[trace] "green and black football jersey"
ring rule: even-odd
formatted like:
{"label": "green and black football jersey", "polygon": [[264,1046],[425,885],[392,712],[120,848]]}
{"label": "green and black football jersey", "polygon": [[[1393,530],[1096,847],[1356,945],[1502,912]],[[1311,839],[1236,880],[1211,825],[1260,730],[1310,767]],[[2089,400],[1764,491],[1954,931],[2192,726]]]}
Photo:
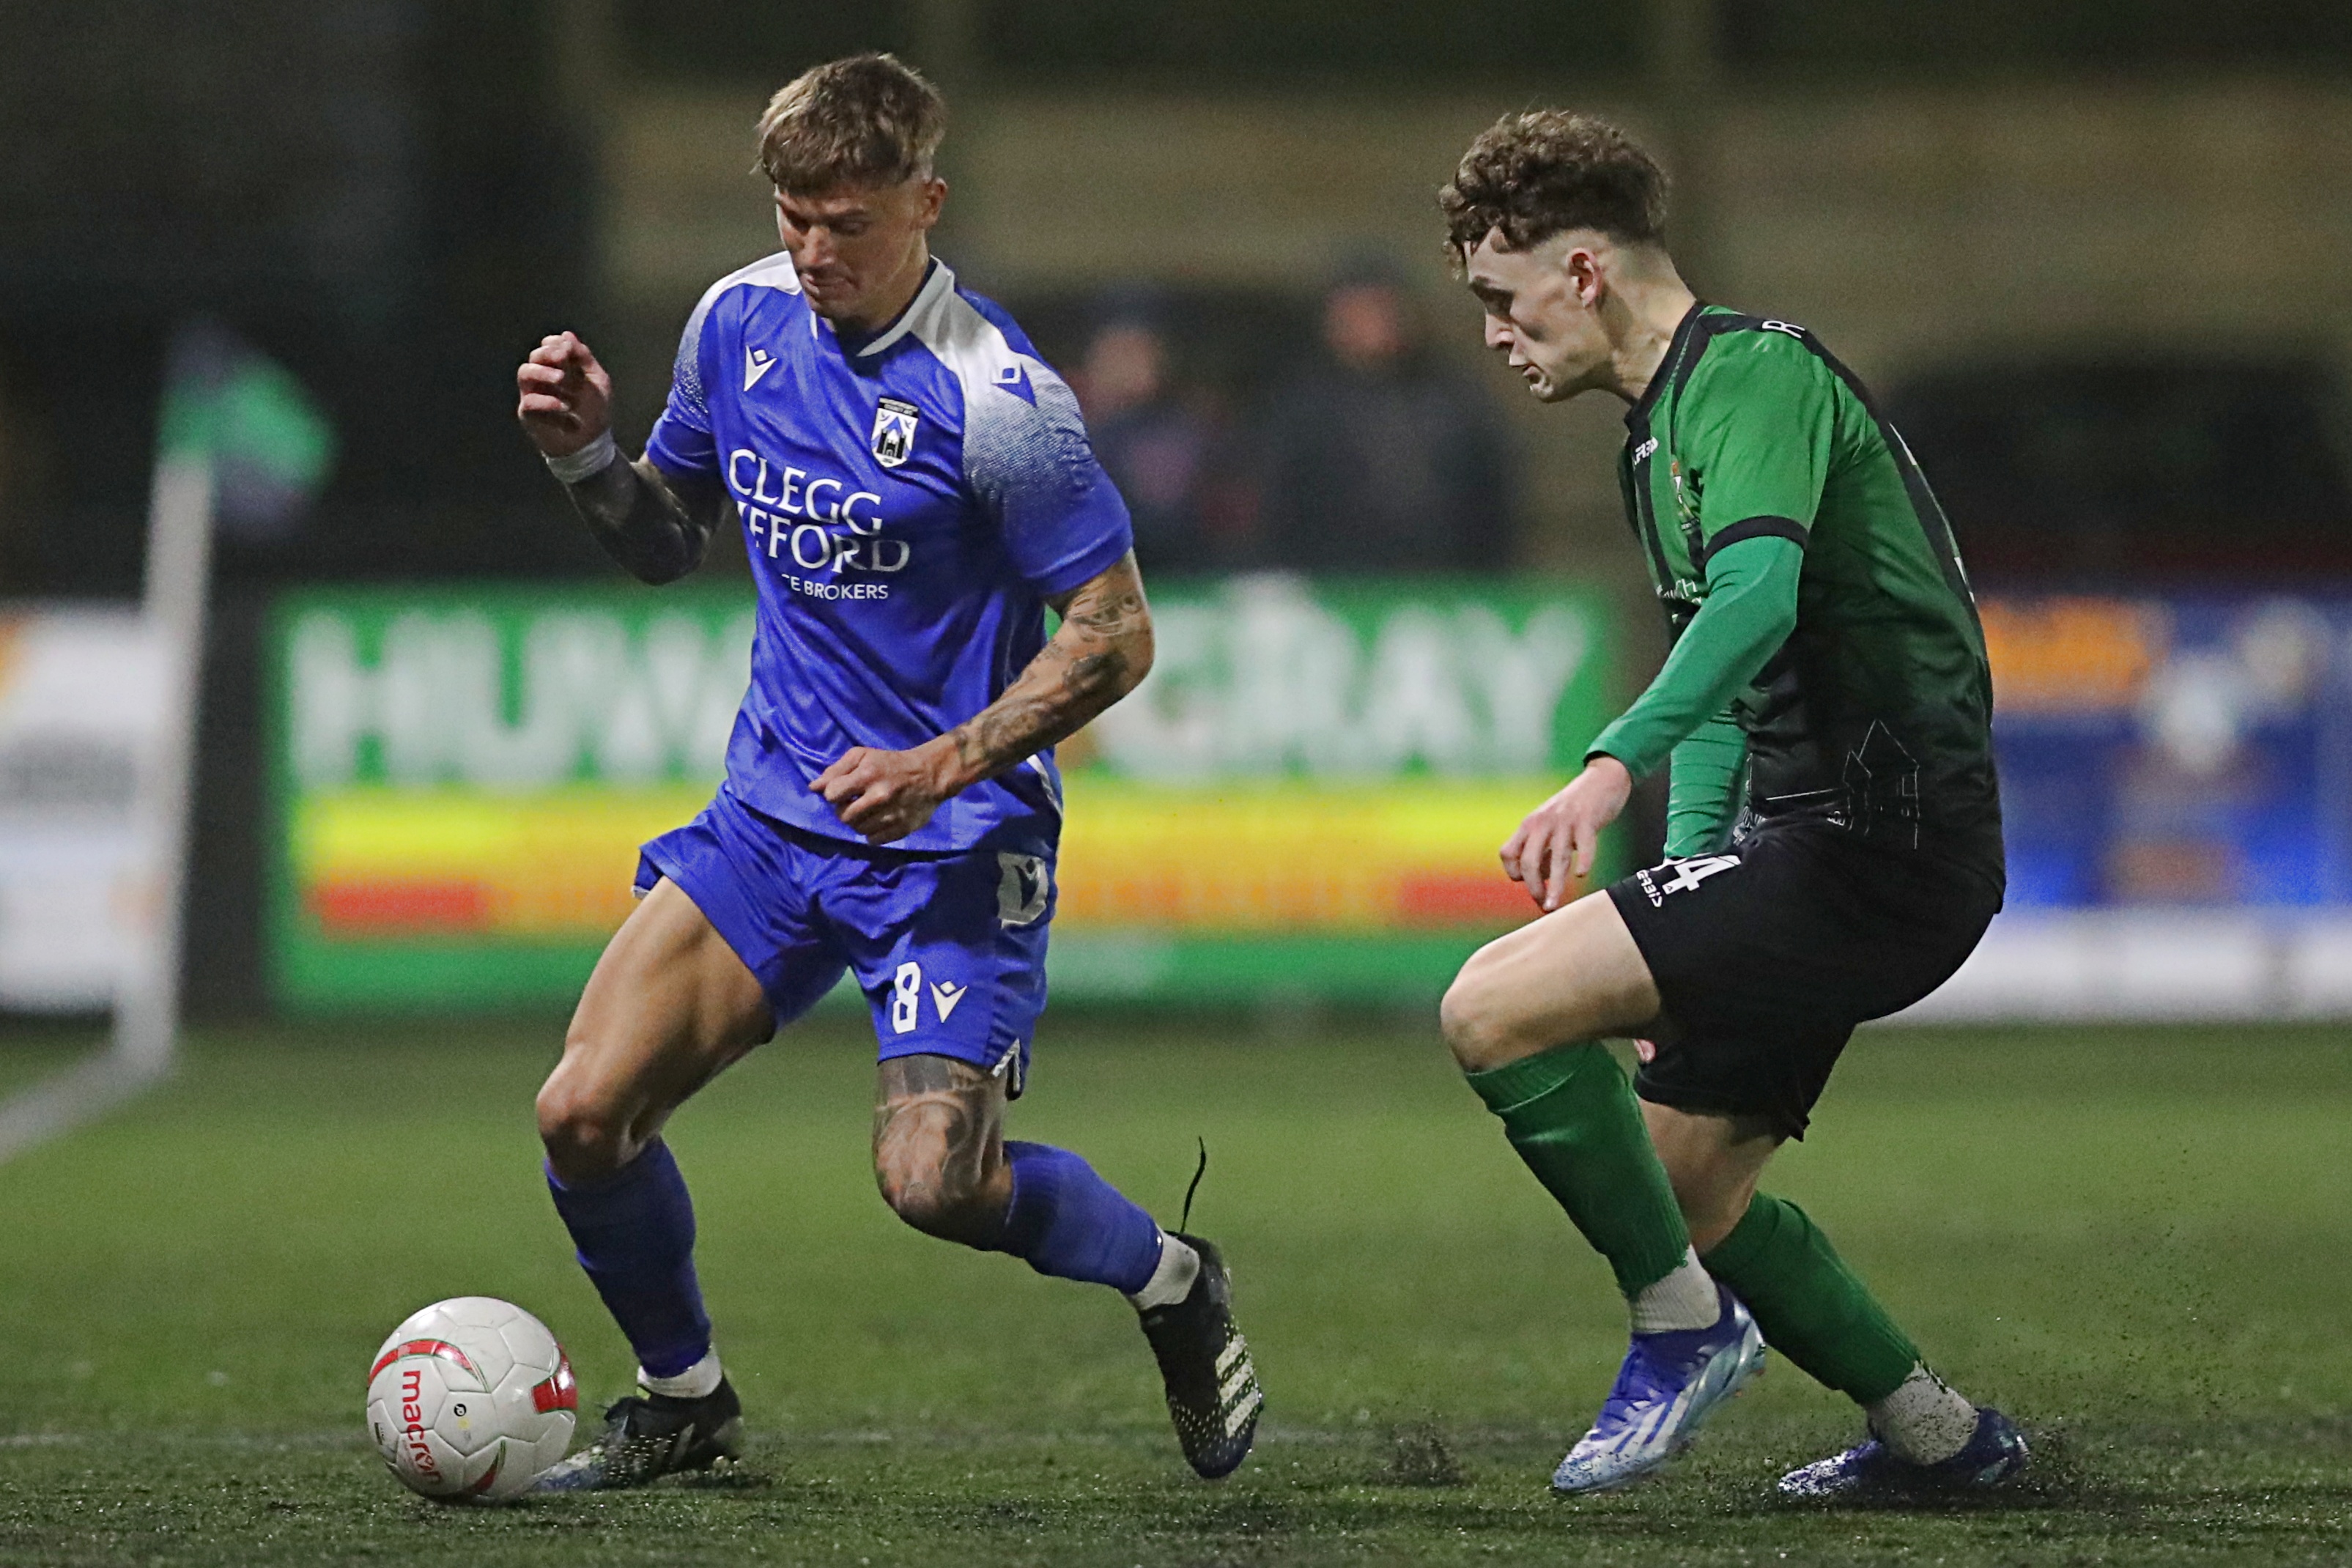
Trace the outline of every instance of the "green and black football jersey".
{"label": "green and black football jersey", "polygon": [[1674,636],[1678,637],[1706,598],[1708,555],[1743,539],[1777,535],[1804,549],[1794,633],[1733,706],[1748,742],[1748,806],[1762,818],[1801,813],[1832,820],[1873,838],[1919,846],[1925,835],[1957,851],[1999,854],[1999,802],[1990,741],[1991,686],[1981,627],[1948,521],[1901,437],[1876,410],[1862,383],[1801,326],[1701,304],[1685,315],[1646,395],[1626,415],[1630,433],[1619,467],[1629,514]]}

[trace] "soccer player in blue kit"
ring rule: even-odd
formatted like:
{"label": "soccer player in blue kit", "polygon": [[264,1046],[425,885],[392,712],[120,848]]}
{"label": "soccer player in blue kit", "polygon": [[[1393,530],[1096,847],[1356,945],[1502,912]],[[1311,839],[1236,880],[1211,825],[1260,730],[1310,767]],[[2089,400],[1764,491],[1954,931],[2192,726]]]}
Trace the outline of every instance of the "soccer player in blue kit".
{"label": "soccer player in blue kit", "polygon": [[1041,1009],[1062,795],[1051,748],[1131,689],[1150,668],[1152,633],[1124,504],[1093,457],[1073,395],[1001,308],[963,289],[928,247],[947,189],[932,170],[946,110],[932,85],[891,56],[865,55],[814,68],[775,95],[758,128],[784,250],[713,285],[686,325],[669,399],[639,462],[623,458],[609,430],[610,381],[585,344],[569,332],[548,337],[519,370],[519,417],[604,548],[642,581],[666,584],[695,569],[728,512],[739,518],[759,596],[751,676],[717,796],[697,820],[643,847],[638,906],[604,950],[536,1104],[551,1191],[584,1268],[638,1357],[640,1392],[607,1410],[604,1435],[541,1483],[551,1490],[617,1489],[728,1460],[740,1449],[740,1406],[716,1352],[694,1269],[694,1212],[662,1124],[696,1090],[852,973],[869,1001],[880,1054],[873,1152],[882,1196],[926,1234],[1022,1258],[1041,1273],[1114,1287],[1139,1309],[1185,1457],[1204,1478],[1229,1474],[1248,1453],[1263,1399],[1214,1247],[1160,1227],[1072,1152],[1003,1137]]}

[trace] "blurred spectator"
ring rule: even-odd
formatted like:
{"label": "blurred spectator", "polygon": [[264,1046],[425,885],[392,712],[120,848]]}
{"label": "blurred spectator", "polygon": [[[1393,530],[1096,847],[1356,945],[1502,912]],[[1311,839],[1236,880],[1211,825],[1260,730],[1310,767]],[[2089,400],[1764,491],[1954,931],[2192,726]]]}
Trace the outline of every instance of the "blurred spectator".
{"label": "blurred spectator", "polygon": [[1433,362],[1423,350],[1401,276],[1386,258],[1363,258],[1342,269],[1324,300],[1321,353],[1281,386],[1261,426],[1263,545],[1271,564],[1312,571],[1496,572],[1512,564],[1516,465],[1487,393]]}
{"label": "blurred spectator", "polygon": [[1076,379],[1097,454],[1128,501],[1133,518],[1138,562],[1148,572],[1196,572],[1228,563],[1234,509],[1216,473],[1223,435],[1212,409],[1181,393],[1171,379],[1169,345],[1160,302],[1146,294],[1121,292],[1108,301]]}

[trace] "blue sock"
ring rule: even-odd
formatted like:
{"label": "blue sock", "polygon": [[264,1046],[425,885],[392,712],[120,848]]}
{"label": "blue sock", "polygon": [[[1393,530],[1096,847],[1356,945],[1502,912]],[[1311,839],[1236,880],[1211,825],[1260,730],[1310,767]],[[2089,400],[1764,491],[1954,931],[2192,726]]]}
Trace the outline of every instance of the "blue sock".
{"label": "blue sock", "polygon": [[709,1353],[710,1331],[692,1260],[696,1226],[688,1189],[666,1142],[656,1139],[617,1173],[602,1181],[565,1184],[550,1169],[546,1174],[555,1205],[575,1243],[579,1259],[647,1373],[659,1378],[678,1375]]}
{"label": "blue sock", "polygon": [[1139,1290],[1150,1281],[1159,1263],[1160,1231],[1148,1214],[1108,1184],[1077,1154],[1047,1145],[1009,1141],[1004,1145],[1013,1173],[1013,1195],[997,1248],[1025,1259],[1038,1273],[1111,1286],[1127,1294]]}

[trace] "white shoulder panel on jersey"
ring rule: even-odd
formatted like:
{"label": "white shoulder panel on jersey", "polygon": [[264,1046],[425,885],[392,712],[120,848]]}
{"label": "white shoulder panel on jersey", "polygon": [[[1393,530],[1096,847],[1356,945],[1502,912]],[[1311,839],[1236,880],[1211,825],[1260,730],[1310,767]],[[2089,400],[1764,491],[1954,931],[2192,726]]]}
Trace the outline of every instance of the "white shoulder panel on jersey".
{"label": "white shoulder panel on jersey", "polygon": [[721,294],[737,286],[762,287],[791,293],[801,292],[801,286],[788,253],[780,251],[752,263],[718,280],[706,290],[688,318],[682,333],[674,369],[674,384],[695,410],[708,419],[708,402],[702,384],[699,362],[699,338],[709,311]]}
{"label": "white shoulder panel on jersey", "polygon": [[1076,396],[1059,376],[1041,361],[1014,348],[999,328],[957,291],[951,269],[940,262],[897,326],[860,353],[876,353],[903,336],[914,336],[955,375],[964,396],[962,465],[967,482],[1009,532],[1057,521],[1095,483],[1097,471]]}

